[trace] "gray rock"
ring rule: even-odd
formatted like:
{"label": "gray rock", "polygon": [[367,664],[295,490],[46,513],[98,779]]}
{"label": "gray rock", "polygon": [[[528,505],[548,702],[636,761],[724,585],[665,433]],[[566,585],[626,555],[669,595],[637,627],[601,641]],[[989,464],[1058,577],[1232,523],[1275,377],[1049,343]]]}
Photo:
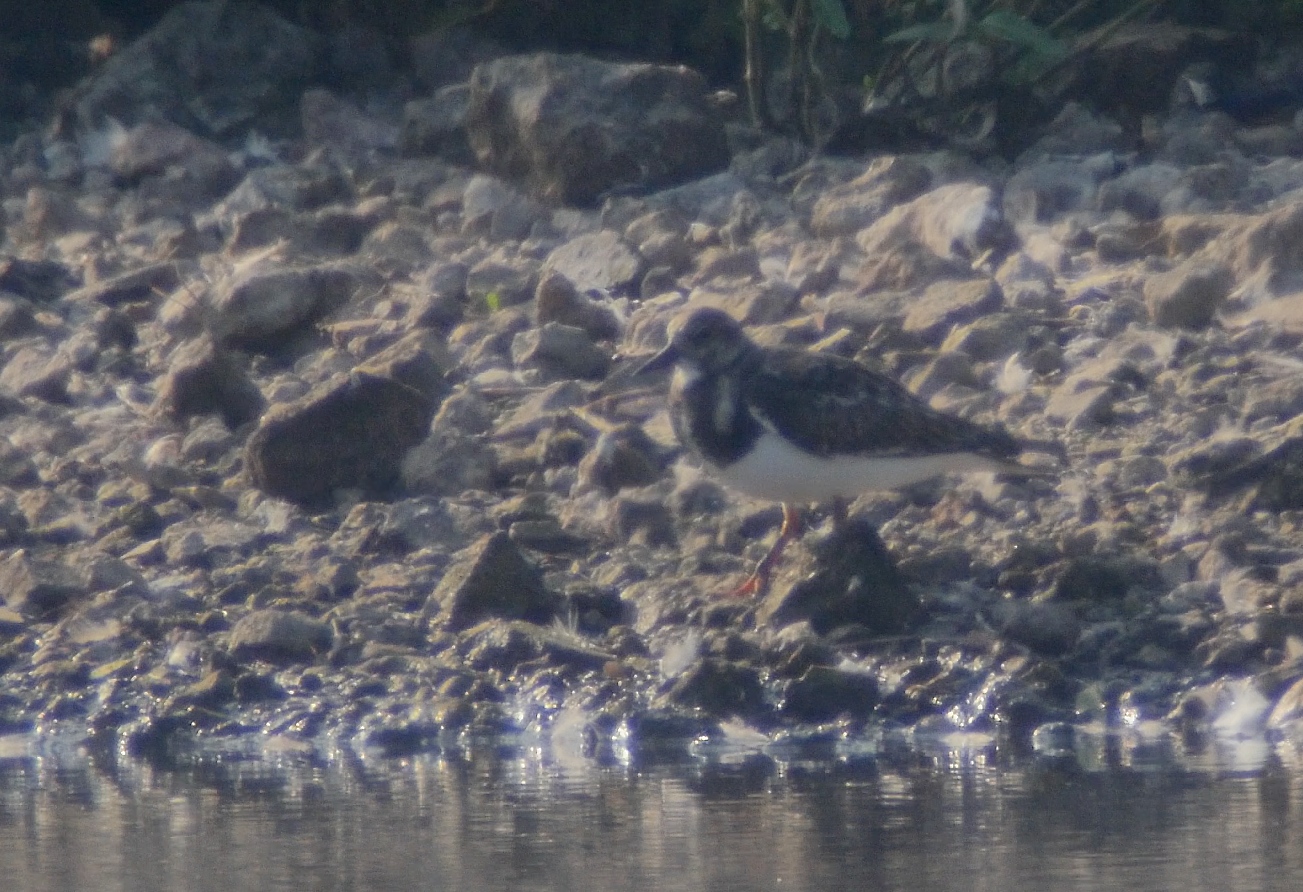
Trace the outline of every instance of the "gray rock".
{"label": "gray rock", "polygon": [[892,209],[879,220],[860,232],[857,240],[862,250],[870,256],[885,254],[908,245],[914,245],[942,259],[973,261],[988,250],[1003,251],[1012,246],[1012,236],[994,190],[989,186],[970,181],[943,185]]}
{"label": "gray rock", "polygon": [[254,611],[240,619],[231,630],[227,644],[228,651],[238,662],[265,661],[278,664],[312,662],[330,650],[334,640],[334,634],[329,624],[299,613],[276,609],[263,609]]}
{"label": "gray rock", "polygon": [[435,408],[423,393],[393,380],[357,372],[329,382],[293,403],[272,406],[245,445],[245,465],[255,485],[268,494],[303,503],[323,502],[337,489],[354,487],[370,493],[384,492],[398,479],[403,455],[423,439]]}
{"label": "gray rock", "polygon": [[487,618],[516,619],[539,624],[549,622],[555,614],[556,599],[548,589],[538,568],[526,558],[505,532],[499,532],[485,537],[459,553],[429,598],[427,612],[441,617],[446,627],[453,631],[467,629]]}
{"label": "gray rock", "polygon": [[668,459],[664,449],[656,444],[639,425],[621,425],[600,435],[592,449],[581,460],[578,470],[580,481],[613,494],[626,487],[643,487],[655,482],[663,475]]}
{"label": "gray rock", "polygon": [[875,677],[869,673],[848,671],[828,666],[812,666],[798,678],[789,682],[783,690],[781,712],[783,716],[797,721],[818,723],[831,721],[844,714],[858,718],[868,717],[880,700],[879,686]]}
{"label": "gray rock", "polygon": [[523,185],[535,197],[552,204],[592,205],[605,193],[620,189],[656,189],[725,168],[729,158],[722,124],[705,101],[706,84],[700,76],[686,68],[643,64],[611,64],[581,57],[544,53],[503,58],[477,66],[470,80],[470,103],[466,124],[469,141],[481,166]]}

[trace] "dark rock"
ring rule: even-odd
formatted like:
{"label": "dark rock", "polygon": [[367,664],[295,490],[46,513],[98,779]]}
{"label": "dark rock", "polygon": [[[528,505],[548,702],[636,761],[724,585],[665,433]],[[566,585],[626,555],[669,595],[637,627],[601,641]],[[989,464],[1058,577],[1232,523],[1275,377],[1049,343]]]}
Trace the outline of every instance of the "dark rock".
{"label": "dark rock", "polygon": [[335,639],[330,624],[301,614],[277,609],[264,609],[252,612],[238,621],[230,632],[227,648],[232,657],[241,662],[260,660],[280,664],[311,662],[328,652]]}
{"label": "dark rock", "polygon": [[1303,437],[1292,436],[1262,455],[1237,463],[1233,461],[1241,452],[1250,453],[1257,448],[1248,444],[1227,457],[1226,463],[1205,469],[1200,484],[1212,496],[1223,497],[1242,490],[1251,489],[1250,506],[1268,511],[1303,510]]}
{"label": "dark rock", "polygon": [[1058,600],[1095,602],[1120,600],[1135,588],[1156,590],[1162,586],[1161,575],[1155,563],[1139,558],[1098,556],[1093,555],[1072,559],[1054,581],[1052,596]]}
{"label": "dark rock", "polygon": [[411,388],[425,397],[435,407],[448,393],[447,373],[452,368],[452,361],[441,341],[427,332],[413,332],[373,356],[357,368],[359,372],[391,380]]}
{"label": "dark rock", "polygon": [[612,64],[582,57],[542,53],[502,58],[476,67],[470,81],[471,93],[466,125],[471,145],[481,165],[506,178],[522,182],[535,197],[553,204],[592,205],[605,193],[621,189],[654,190],[722,169],[729,163],[723,123],[705,102],[706,84],[700,76],[686,68],[644,64]]}
{"label": "dark rock", "polygon": [[195,415],[220,414],[227,427],[234,428],[259,416],[265,404],[260,391],[234,356],[218,347],[206,336],[181,345],[172,354],[168,369],[159,379],[155,408],[175,419],[182,420]]}
{"label": "dark rock", "polygon": [[672,512],[663,502],[623,497],[617,497],[611,500],[609,511],[608,533],[614,541],[655,547],[662,546],[674,546],[677,542]]}
{"label": "dark rock", "polygon": [[813,543],[811,547],[814,557],[813,573],[788,587],[776,585],[757,609],[757,621],[778,626],[807,619],[817,633],[826,634],[840,626],[860,625],[880,634],[892,634],[901,631],[918,610],[918,601],[906,584],[873,526],[860,518],[852,518],[824,538]]}
{"label": "dark rock", "polygon": [[358,488],[371,493],[383,492],[397,480],[403,455],[424,437],[435,408],[421,392],[392,380],[358,372],[329,382],[293,403],[277,405],[267,412],[245,446],[245,465],[256,486],[269,494],[304,503],[323,502],[338,488]]}
{"label": "dark rock", "polygon": [[519,619],[534,623],[546,623],[553,618],[557,600],[548,590],[539,569],[527,559],[506,533],[500,532],[483,538],[457,555],[428,601],[427,612],[441,615],[447,628],[453,631],[466,629],[487,618]]}

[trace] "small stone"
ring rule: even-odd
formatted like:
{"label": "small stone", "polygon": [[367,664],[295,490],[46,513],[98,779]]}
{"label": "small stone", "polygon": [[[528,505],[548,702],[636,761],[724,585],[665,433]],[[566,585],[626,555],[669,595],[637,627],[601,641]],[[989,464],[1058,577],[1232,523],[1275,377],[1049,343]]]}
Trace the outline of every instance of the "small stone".
{"label": "small stone", "polygon": [[30,396],[55,404],[68,401],[67,387],[72,373],[72,366],[67,356],[61,353],[51,354],[34,347],[23,347],[13,355],[0,371],[0,390],[15,396]]}
{"label": "small stone", "polygon": [[180,345],[172,354],[167,371],[159,379],[155,408],[177,420],[183,420],[195,415],[220,414],[227,427],[234,428],[259,416],[265,403],[260,391],[232,355],[216,346],[210,338],[204,337]]}
{"label": "small stone", "polygon": [[879,689],[876,678],[868,673],[845,671],[830,666],[812,666],[797,679],[788,684],[783,694],[781,712],[786,717],[800,721],[817,723],[831,721],[842,715],[862,718],[869,715],[880,700]]}
{"label": "small stone", "polygon": [[903,322],[904,331],[917,334],[930,343],[940,343],[954,325],[972,321],[1000,309],[1003,304],[1003,294],[998,284],[992,279],[976,279],[967,281],[941,281],[930,286],[919,296],[911,301]]}
{"label": "small stone", "polygon": [[568,277],[555,270],[546,270],[542,275],[535,296],[535,321],[540,326],[550,322],[555,322],[584,329],[593,340],[611,340],[619,336],[621,326],[615,314],[608,308],[585,296]]}
{"label": "small stone", "polygon": [[612,495],[625,487],[632,488],[646,486],[658,480],[664,472],[666,457],[663,450],[637,425],[624,425],[601,434],[594,446],[580,462],[578,470],[580,480]]}
{"label": "small stone", "polygon": [[59,612],[72,601],[84,597],[89,593],[86,584],[73,568],[61,562],[33,556],[25,549],[16,549],[0,560],[0,590],[6,606],[27,616],[38,618]]}

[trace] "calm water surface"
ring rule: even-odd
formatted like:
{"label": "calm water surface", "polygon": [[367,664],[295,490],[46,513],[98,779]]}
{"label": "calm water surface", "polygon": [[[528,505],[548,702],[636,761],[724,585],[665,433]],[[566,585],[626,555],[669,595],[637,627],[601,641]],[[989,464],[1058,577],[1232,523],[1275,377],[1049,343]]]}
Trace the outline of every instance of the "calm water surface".
{"label": "calm water surface", "polygon": [[1303,758],[1277,745],[1213,746],[1177,757],[1165,742],[1137,747],[1099,741],[1065,757],[1010,756],[993,746],[877,747],[869,753],[722,750],[673,764],[608,764],[525,745],[473,747],[403,759],[326,756],[289,749],[257,759],[212,754],[164,771],[133,762],[107,766],[14,739],[0,742],[0,890],[446,890],[1003,890],[1303,890]]}

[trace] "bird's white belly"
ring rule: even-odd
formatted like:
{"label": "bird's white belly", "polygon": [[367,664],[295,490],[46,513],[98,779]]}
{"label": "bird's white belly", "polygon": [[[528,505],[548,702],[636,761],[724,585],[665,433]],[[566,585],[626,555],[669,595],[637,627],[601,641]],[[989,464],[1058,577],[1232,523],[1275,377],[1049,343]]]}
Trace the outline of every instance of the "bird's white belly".
{"label": "bird's white belly", "polygon": [[715,473],[726,485],[754,497],[792,503],[819,502],[837,497],[852,498],[865,492],[896,489],[944,474],[998,470],[1002,465],[998,461],[971,453],[910,456],[849,455],[822,457],[806,452],[773,433],[765,432],[752,451],[730,465],[715,468]]}

